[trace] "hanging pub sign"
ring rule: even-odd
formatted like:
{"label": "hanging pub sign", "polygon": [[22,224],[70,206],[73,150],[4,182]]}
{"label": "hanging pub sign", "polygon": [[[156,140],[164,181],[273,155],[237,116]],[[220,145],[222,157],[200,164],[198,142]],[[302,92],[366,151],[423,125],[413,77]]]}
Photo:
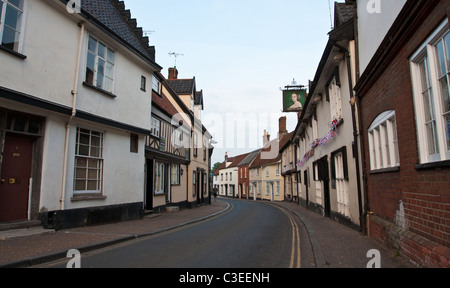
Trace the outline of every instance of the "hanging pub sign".
{"label": "hanging pub sign", "polygon": [[298,113],[302,112],[306,101],[306,89],[302,88],[305,86],[286,86],[285,90],[283,90],[283,112],[294,112]]}

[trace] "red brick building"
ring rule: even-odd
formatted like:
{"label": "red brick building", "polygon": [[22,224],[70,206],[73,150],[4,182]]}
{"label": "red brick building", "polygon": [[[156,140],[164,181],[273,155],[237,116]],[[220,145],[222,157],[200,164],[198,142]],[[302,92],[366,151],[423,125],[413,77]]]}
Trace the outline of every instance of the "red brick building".
{"label": "red brick building", "polygon": [[249,166],[258,155],[260,153],[261,149],[252,152],[248,154],[245,155],[247,155],[238,165],[238,184],[239,198],[242,199],[249,199],[249,192],[250,180],[249,182],[250,177]]}
{"label": "red brick building", "polygon": [[368,227],[370,236],[395,248],[402,254],[418,265],[424,267],[449,267],[450,255],[450,92],[450,35],[449,30],[450,0],[408,0],[405,4],[371,61],[360,77],[355,88],[359,103],[365,172],[365,185],[369,215]]}

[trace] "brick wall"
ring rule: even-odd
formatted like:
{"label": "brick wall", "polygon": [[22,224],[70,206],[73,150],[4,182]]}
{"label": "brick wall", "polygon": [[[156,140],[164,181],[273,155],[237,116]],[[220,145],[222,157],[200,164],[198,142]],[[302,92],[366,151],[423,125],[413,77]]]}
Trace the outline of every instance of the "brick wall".
{"label": "brick wall", "polygon": [[[420,25],[408,39],[404,46],[398,48],[394,53],[394,58],[388,60],[389,65],[377,79],[369,84],[371,87],[361,100],[362,128],[363,141],[365,148],[365,167],[367,175],[367,185],[370,209],[374,213],[369,225],[371,236],[387,244],[395,247],[414,262],[421,266],[430,267],[449,267],[450,227],[450,168],[445,168],[422,170],[416,170],[415,165],[419,163],[419,154],[417,144],[417,137],[409,58],[435,29],[447,17],[447,8],[450,4],[449,0],[441,0],[428,16],[417,16],[423,18]],[[400,161],[400,171],[375,174],[370,174],[370,169],[367,132],[374,119],[381,113],[388,110],[395,110],[398,130]],[[401,200],[404,208],[402,212],[406,220],[407,229],[400,229],[398,233],[393,233],[396,229],[395,221],[400,209]]]}

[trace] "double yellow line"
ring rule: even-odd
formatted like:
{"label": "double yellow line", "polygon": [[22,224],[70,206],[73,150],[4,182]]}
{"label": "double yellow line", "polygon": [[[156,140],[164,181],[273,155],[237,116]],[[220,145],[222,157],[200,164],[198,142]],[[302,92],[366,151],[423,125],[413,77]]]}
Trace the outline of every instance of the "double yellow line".
{"label": "double yellow line", "polygon": [[292,230],[292,245],[291,252],[290,267],[288,268],[301,268],[301,254],[300,243],[299,228],[293,216],[284,209],[276,205],[272,205],[275,207],[281,210],[289,219],[291,224]]}

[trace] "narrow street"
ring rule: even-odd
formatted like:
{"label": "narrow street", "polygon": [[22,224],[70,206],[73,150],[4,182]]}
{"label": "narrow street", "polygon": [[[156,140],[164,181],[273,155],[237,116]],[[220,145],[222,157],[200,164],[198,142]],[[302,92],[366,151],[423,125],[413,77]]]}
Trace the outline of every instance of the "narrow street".
{"label": "narrow street", "polygon": [[[232,206],[229,212],[212,219],[164,233],[81,255],[81,268],[87,268],[229,268],[300,268],[300,229],[295,219],[282,209],[266,203],[228,200]],[[66,267],[67,259],[58,262],[42,265],[46,267]],[[183,238],[183,245],[179,242]]]}

